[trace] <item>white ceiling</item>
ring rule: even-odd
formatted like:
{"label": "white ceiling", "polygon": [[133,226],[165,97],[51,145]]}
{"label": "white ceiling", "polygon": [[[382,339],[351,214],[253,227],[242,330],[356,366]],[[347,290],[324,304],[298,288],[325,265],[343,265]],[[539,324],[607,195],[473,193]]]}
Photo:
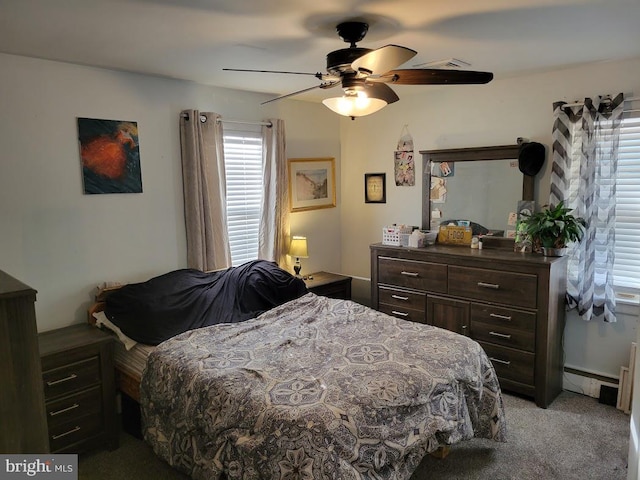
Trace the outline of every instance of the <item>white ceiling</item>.
{"label": "white ceiling", "polygon": [[[29,56],[188,80],[204,84],[282,95],[319,84],[313,76],[225,72],[222,67],[306,72],[325,72],[325,55],[331,51],[347,47],[334,30],[337,23],[351,19],[366,19],[370,25],[368,34],[357,46],[374,49],[391,43],[415,49],[419,53],[403,67],[411,68],[417,65],[452,58],[472,64],[467,69],[493,72],[497,78],[585,63],[640,57],[640,0],[225,0],[0,0],[0,52]],[[323,90],[316,89],[295,98],[314,100],[332,95]],[[429,86],[403,86],[412,89],[434,88]]]}

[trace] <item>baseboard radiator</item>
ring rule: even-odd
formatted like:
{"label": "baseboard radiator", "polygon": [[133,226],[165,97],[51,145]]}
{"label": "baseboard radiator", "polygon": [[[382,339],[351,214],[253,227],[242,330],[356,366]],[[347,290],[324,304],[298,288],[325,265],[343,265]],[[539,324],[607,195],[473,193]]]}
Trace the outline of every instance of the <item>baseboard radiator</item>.
{"label": "baseboard radiator", "polygon": [[[604,375],[565,366],[564,371],[563,386],[564,390],[575,392],[595,398],[601,398],[602,386],[607,387],[606,390],[611,389],[615,389],[616,397],[619,386],[619,378]],[[615,398],[613,404],[615,407]]]}

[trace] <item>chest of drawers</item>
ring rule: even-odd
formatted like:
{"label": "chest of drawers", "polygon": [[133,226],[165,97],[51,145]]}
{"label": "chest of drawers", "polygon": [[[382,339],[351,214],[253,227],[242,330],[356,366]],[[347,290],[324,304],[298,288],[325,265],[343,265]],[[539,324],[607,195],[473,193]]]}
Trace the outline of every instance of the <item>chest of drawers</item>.
{"label": "chest of drawers", "polygon": [[4,272],[0,270],[0,454],[35,454],[48,453],[47,431],[41,380],[41,368],[38,354],[37,327],[35,309],[36,291],[30,287]]}
{"label": "chest of drawers", "polygon": [[546,408],[562,390],[563,357],[561,340],[564,327],[564,299],[566,284],[566,259],[494,249],[473,250],[467,247],[438,245],[420,249],[375,244],[371,246],[372,306],[380,311],[408,320],[430,324],[469,336],[481,344],[493,364],[503,389],[534,397],[537,406]]}
{"label": "chest of drawers", "polygon": [[81,324],[42,333],[38,336],[42,368],[42,379],[48,428],[50,452],[55,453],[78,453],[100,446],[107,446],[110,450],[118,446],[118,430],[116,416],[113,352],[113,338],[96,328],[86,324]]}
{"label": "chest of drawers", "polygon": [[321,271],[308,275],[310,276],[304,278],[305,283],[309,291],[321,296],[326,296],[332,298],[351,300],[351,289],[352,277]]}

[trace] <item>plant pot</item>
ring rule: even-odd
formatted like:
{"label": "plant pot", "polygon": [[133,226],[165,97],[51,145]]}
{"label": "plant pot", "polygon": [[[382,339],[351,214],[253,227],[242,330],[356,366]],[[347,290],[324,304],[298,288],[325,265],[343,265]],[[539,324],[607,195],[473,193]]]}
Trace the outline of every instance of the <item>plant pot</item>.
{"label": "plant pot", "polygon": [[555,257],[561,257],[565,255],[567,251],[567,248],[558,248],[546,247],[542,247],[543,253],[544,256]]}

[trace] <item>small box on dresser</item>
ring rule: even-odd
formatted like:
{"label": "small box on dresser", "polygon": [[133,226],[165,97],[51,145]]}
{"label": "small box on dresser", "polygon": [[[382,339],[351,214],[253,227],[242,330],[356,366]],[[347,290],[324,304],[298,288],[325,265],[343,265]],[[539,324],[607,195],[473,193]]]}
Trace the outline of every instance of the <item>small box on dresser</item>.
{"label": "small box on dresser", "polygon": [[90,325],[78,324],[63,328],[39,333],[39,343],[50,449],[51,453],[79,453],[98,447],[105,446],[111,450],[118,447],[118,426],[116,412],[114,357],[114,340],[111,336]]}

